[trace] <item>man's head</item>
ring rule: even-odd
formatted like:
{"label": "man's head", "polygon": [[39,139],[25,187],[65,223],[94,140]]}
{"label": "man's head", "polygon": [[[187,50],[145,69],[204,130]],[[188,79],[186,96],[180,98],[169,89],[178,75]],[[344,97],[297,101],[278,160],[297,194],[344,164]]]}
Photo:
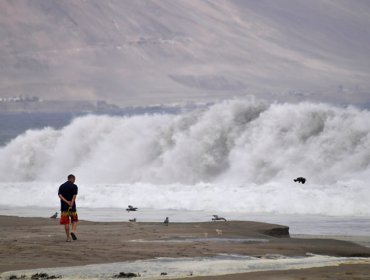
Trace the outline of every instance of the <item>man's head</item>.
{"label": "man's head", "polygon": [[68,181],[69,181],[73,183],[75,182],[75,176],[73,174],[69,174],[71,175],[68,175]]}

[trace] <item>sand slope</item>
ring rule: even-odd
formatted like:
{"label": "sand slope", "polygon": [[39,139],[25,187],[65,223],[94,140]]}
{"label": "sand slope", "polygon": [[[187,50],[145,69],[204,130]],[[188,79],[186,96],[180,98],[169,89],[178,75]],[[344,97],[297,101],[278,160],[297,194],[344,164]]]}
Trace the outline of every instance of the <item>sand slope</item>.
{"label": "sand slope", "polygon": [[[308,252],[336,256],[370,256],[370,249],[350,242],[324,239],[295,239],[288,236],[278,237],[275,236],[288,231],[288,227],[263,223],[234,221],[228,222],[184,223],[172,223],[168,226],[158,223],[103,223],[80,221],[78,228],[78,240],[71,243],[65,242],[64,227],[59,225],[59,220],[39,218],[25,218],[0,216],[0,272],[22,269],[47,267],[70,266],[88,264],[116,262],[161,257],[177,257],[212,256],[221,253],[231,253],[257,256],[267,254],[280,254],[292,256],[304,255]],[[246,242],[215,242],[215,238],[229,238],[246,239]]]}

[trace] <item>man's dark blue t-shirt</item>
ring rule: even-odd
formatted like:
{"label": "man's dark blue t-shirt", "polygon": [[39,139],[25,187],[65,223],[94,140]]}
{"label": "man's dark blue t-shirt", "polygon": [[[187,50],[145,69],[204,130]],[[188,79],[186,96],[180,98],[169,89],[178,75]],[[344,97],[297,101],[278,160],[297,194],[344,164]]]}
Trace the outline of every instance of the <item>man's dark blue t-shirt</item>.
{"label": "man's dark blue t-shirt", "polygon": [[[78,191],[78,186],[73,183],[69,181],[67,181],[59,187],[58,195],[62,194],[61,195],[68,201],[71,201],[74,195],[77,195]],[[61,212],[68,211],[69,207],[69,205],[62,200],[61,201]],[[76,203],[74,203],[72,207],[72,211],[76,212]]]}

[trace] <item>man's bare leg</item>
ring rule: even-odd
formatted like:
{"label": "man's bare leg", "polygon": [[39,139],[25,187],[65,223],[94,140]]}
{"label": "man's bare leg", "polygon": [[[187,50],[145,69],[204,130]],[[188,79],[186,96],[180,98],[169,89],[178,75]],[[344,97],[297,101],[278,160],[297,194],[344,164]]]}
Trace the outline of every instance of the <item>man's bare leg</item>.
{"label": "man's bare leg", "polygon": [[65,230],[67,238],[66,242],[67,241],[71,241],[70,236],[69,230],[70,232],[69,224],[65,224]]}
{"label": "man's bare leg", "polygon": [[71,235],[74,240],[77,240],[76,234],[75,236],[77,226],[77,222],[73,222],[75,223],[72,223],[72,226]]}

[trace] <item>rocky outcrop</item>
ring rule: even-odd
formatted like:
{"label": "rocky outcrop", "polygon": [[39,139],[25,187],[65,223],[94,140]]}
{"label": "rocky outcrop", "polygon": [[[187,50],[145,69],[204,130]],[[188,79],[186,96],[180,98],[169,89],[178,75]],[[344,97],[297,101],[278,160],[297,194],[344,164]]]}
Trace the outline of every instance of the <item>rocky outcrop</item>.
{"label": "rocky outcrop", "polygon": [[265,231],[263,233],[270,236],[274,237],[283,238],[290,238],[289,229],[289,227],[283,226],[279,227],[275,227]]}

